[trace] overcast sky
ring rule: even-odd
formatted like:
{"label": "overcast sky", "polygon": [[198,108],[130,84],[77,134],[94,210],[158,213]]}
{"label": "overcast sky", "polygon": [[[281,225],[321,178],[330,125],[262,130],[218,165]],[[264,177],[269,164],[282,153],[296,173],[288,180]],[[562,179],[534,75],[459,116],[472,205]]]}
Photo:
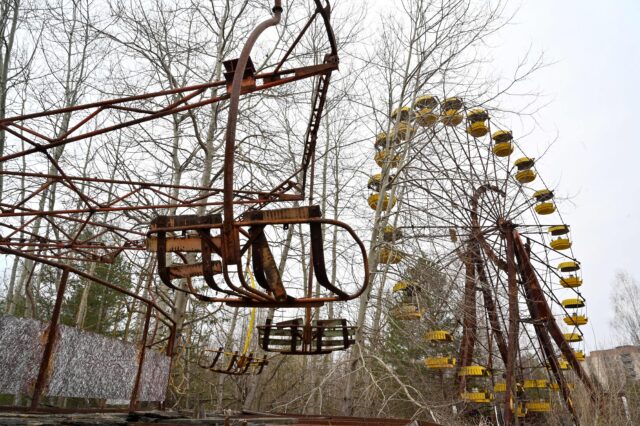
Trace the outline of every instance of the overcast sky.
{"label": "overcast sky", "polygon": [[575,254],[583,266],[583,293],[587,300],[590,323],[584,328],[587,350],[609,347],[617,343],[610,326],[612,314],[609,298],[616,270],[626,270],[640,280],[640,263],[638,259],[640,196],[640,144],[637,136],[640,131],[639,107],[640,95],[640,2],[636,0],[582,1],[535,0],[523,2],[513,23],[502,31],[495,46],[497,55],[518,55],[531,47],[534,52],[544,51],[546,60],[554,64],[534,75],[532,84],[548,96],[550,103],[539,113],[540,127],[528,141],[538,139],[541,147],[558,138],[538,165],[538,171],[550,185],[557,185],[559,195],[572,196],[571,202],[563,202],[560,206],[563,217],[572,227]]}

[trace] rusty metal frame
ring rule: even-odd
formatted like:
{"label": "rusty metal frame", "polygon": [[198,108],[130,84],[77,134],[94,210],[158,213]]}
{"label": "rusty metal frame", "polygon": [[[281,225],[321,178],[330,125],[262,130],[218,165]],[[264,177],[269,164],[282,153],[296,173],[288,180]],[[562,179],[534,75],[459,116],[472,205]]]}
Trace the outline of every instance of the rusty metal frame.
{"label": "rusty metal frame", "polygon": [[[316,0],[316,9],[309,23],[319,14],[327,27],[331,51],[323,63],[309,66],[285,68],[287,58],[302,36],[304,30],[282,60],[272,71],[261,72],[251,76],[255,85],[241,85],[238,93],[232,92],[191,103],[190,101],[212,89],[227,87],[228,81],[224,80],[143,94],[11,117],[0,120],[0,128],[24,142],[28,148],[1,156],[0,163],[34,154],[43,154],[58,174],[8,170],[0,171],[1,175],[36,179],[42,181],[18,203],[8,204],[0,199],[0,219],[25,218],[25,223],[19,226],[2,225],[6,232],[0,233],[0,245],[38,253],[41,258],[63,258],[94,261],[108,261],[123,250],[144,250],[144,233],[133,228],[127,229],[92,221],[92,217],[99,213],[141,211],[153,211],[176,208],[209,206],[218,207],[230,204],[244,204],[251,206],[264,206],[274,201],[304,201],[306,176],[315,142],[317,127],[326,95],[326,88],[318,97],[319,108],[315,107],[310,120],[311,131],[306,136],[304,158],[297,170],[272,189],[264,191],[250,191],[226,185],[222,188],[164,184],[155,182],[120,179],[103,179],[68,175],[49,151],[54,148],[87,139],[116,130],[209,105],[304,79],[323,76],[320,80],[328,81],[328,77],[338,66],[336,42],[329,21],[330,8],[321,6],[320,0]],[[48,239],[33,234],[30,238],[18,237],[19,233],[29,235],[28,227],[36,217],[43,217],[64,236],[64,231],[54,220],[68,221],[80,224],[80,230],[89,225],[103,229],[103,233],[115,233],[124,242],[120,245],[106,245],[96,240],[83,240],[78,232],[64,240]],[[57,209],[41,211],[27,208],[24,204],[55,182],[61,183],[75,193],[83,205],[77,208]],[[87,114],[62,135],[54,136],[43,134],[29,125],[33,120],[74,112],[81,113],[86,110]],[[78,183],[119,185],[130,189],[127,193],[108,204],[102,203],[80,191]],[[108,126],[87,131],[83,128],[98,120],[101,113],[111,110],[125,111],[142,115]],[[153,205],[130,205],[133,196],[149,193],[162,197],[164,202]],[[196,196],[174,199],[164,192],[172,189],[198,191]],[[155,109],[145,109],[127,105],[133,102],[155,98],[160,106]],[[225,168],[232,172],[233,153],[226,156]],[[163,97],[180,95],[180,99],[163,104]],[[204,201],[210,197],[221,195],[226,192],[226,200]],[[100,249],[106,252],[101,257],[91,253],[87,249]],[[230,114],[230,125],[235,124],[236,116]],[[278,0],[273,11],[282,10]],[[302,184],[295,183],[298,176],[303,176]],[[233,148],[234,143],[228,140],[228,150]]]}
{"label": "rusty metal frame", "polygon": [[[46,386],[68,275],[73,274],[137,299],[147,307],[134,386],[129,405],[130,411],[137,408],[145,349],[166,340],[166,353],[173,358],[177,330],[175,320],[154,302],[69,265],[80,262],[113,263],[122,252],[147,250],[155,243],[162,282],[175,290],[185,292],[203,301],[226,303],[231,306],[294,307],[317,307],[327,302],[351,300],[361,295],[369,284],[366,248],[351,227],[342,222],[317,216],[261,219],[251,217],[273,202],[304,202],[307,194],[313,194],[313,168],[318,131],[323,113],[332,72],[338,69],[337,43],[330,22],[330,7],[328,1],[314,0],[316,8],[309,20],[277,65],[270,71],[254,72],[250,57],[251,47],[265,29],[278,23],[282,12],[281,0],[274,0],[273,16],[256,27],[247,40],[239,59],[225,62],[227,72],[223,80],[0,119],[0,129],[21,141],[23,148],[0,157],[0,164],[31,156],[43,156],[53,172],[40,173],[29,170],[0,170],[0,174],[34,182],[16,202],[0,201],[0,253],[62,270],[37,381],[29,411],[43,411],[40,402]],[[222,187],[171,184],[140,180],[90,177],[69,175],[51,150],[122,129],[229,100],[229,107],[225,144]],[[270,189],[259,191],[234,188],[235,130],[238,118],[240,97],[306,79],[315,79],[301,162],[294,172]],[[241,258],[249,249],[263,257],[270,253],[263,230],[266,226],[308,224],[313,235],[309,262],[318,282],[331,294],[325,297],[314,297],[308,290],[305,297],[295,299],[272,288],[258,290],[247,284],[242,273]],[[224,293],[224,297],[212,297],[196,292],[186,276],[187,289],[173,285],[164,265],[168,237],[184,231],[196,232],[201,243],[206,282],[214,290]],[[348,293],[334,286],[327,277],[322,244],[322,228],[325,224],[341,228],[354,240],[363,260],[364,278],[355,291]],[[98,219],[101,214],[153,213],[173,209],[207,207],[221,209],[223,213],[220,221],[185,226],[161,224],[162,219],[147,233],[136,225],[107,223]],[[325,27],[330,49],[321,64],[287,68],[287,60],[313,22],[319,17]],[[78,201],[78,205],[38,209],[30,208],[28,203],[53,185],[61,185]],[[50,135],[38,129],[38,120],[74,113],[82,116],[62,135]],[[116,199],[103,203],[98,196],[91,196],[82,189],[115,186]],[[169,335],[154,343],[155,333],[148,335],[152,315],[169,327]],[[101,126],[100,119],[109,111],[121,111],[132,115],[121,121]],[[306,333],[322,348],[322,325],[315,324],[315,335],[307,315]],[[56,232],[45,237],[32,231],[32,226],[39,219]],[[344,349],[353,343],[349,333],[352,329],[343,321]],[[158,108],[139,108],[135,102],[152,99]],[[208,90],[226,88],[226,92],[208,98],[204,97]],[[152,196],[159,200],[151,204],[136,204],[136,200]],[[226,287],[222,287],[212,280],[217,272],[223,276]],[[272,284],[274,280],[265,268],[263,283]],[[236,206],[245,208],[245,215],[236,216]],[[266,358],[256,361],[260,372],[266,363]],[[219,264],[211,260],[214,254],[222,259]],[[89,228],[94,232],[88,237],[82,233]],[[238,272],[234,280],[231,276],[233,266]],[[243,235],[248,241],[240,246]],[[247,361],[244,371],[253,364]],[[255,261],[254,266],[268,264]],[[172,191],[182,195],[172,196]]]}
{"label": "rusty metal frame", "polygon": [[[227,297],[210,297],[172,286],[167,275],[161,276],[163,282],[176,290],[185,291],[204,301],[227,302],[234,305],[287,306],[316,306],[325,302],[351,299],[361,294],[369,283],[366,250],[362,242],[348,225],[341,222],[316,217],[303,220],[251,221],[235,218],[234,206],[243,206],[259,210],[274,202],[304,201],[306,192],[313,193],[313,178],[309,179],[309,171],[313,169],[317,136],[332,72],[338,69],[337,43],[330,22],[330,5],[314,0],[316,9],[274,69],[256,73],[250,58],[252,47],[265,29],[278,24],[282,11],[281,0],[275,0],[272,17],[258,25],[249,36],[238,59],[225,62],[226,71],[224,80],[22,115],[0,120],[0,128],[23,142],[27,147],[0,157],[0,163],[32,155],[44,155],[55,173],[38,173],[27,171],[1,170],[2,175],[32,179],[37,182],[17,203],[0,202],[0,246],[37,257],[36,261],[48,259],[112,263],[123,251],[148,249],[145,237],[184,231],[179,227],[160,227],[148,233],[142,232],[134,225],[129,228],[95,219],[96,215],[117,212],[124,215],[133,212],[153,212],[170,209],[205,207],[219,207],[224,212],[217,238],[205,235],[213,229],[191,228],[201,234],[207,260],[213,253],[223,259],[219,268],[208,260],[206,279],[212,289],[225,293]],[[229,101],[228,123],[226,129],[222,188],[170,184],[122,179],[107,179],[67,175],[51,151],[55,148],[135,125],[225,101]],[[251,288],[240,272],[232,278],[232,266],[241,272],[240,258],[249,245],[240,246],[240,237],[261,226],[299,224],[309,224],[315,237],[323,224],[344,228],[355,241],[363,257],[364,279],[355,294],[347,294],[332,285],[327,277],[320,238],[313,238],[313,269],[319,282],[336,296],[323,298],[300,298],[296,300]],[[300,165],[292,174],[268,191],[251,191],[234,187],[235,131],[238,117],[240,97],[308,78],[316,79]],[[322,63],[307,66],[287,68],[287,60],[318,16],[325,26],[329,49]],[[26,203],[55,183],[64,186],[80,201],[76,207],[33,210]],[[63,134],[55,136],[45,134],[32,125],[36,120],[68,113],[87,113]],[[84,186],[115,185],[126,190],[114,200],[104,203],[84,193],[79,187]],[[97,123],[103,113],[114,110],[137,114],[122,121],[90,129],[89,125]],[[53,236],[43,237],[32,232],[29,227],[39,218],[55,231]],[[213,269],[220,269],[228,291],[213,282]],[[136,204],[136,197],[144,198],[146,194],[161,198],[156,204]],[[226,93],[197,101],[210,89],[226,87]],[[139,108],[134,102],[154,99],[159,106],[153,109]],[[175,197],[168,193],[174,190],[192,191],[196,194]],[[73,224],[76,228],[70,233],[60,222]],[[90,226],[95,235],[83,236],[83,231]],[[112,241],[102,242],[104,236],[113,236]],[[266,252],[269,245],[261,240]],[[253,240],[261,238],[258,231]]]}

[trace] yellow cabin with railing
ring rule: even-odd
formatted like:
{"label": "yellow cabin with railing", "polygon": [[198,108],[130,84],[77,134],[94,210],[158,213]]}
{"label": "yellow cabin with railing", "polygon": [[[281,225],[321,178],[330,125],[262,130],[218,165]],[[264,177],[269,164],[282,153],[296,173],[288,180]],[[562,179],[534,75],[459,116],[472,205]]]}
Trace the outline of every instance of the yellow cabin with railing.
{"label": "yellow cabin with railing", "polygon": [[527,157],[523,157],[518,159],[514,162],[514,166],[518,169],[514,177],[519,183],[524,184],[529,183],[535,180],[537,176],[534,170],[532,169],[536,161],[532,158]]}
{"label": "yellow cabin with railing", "polygon": [[573,333],[564,333],[563,336],[566,341],[570,343],[572,343],[581,342],[583,339],[581,334],[579,333],[575,333],[571,332]]}
{"label": "yellow cabin with railing", "polygon": [[390,309],[390,315],[393,319],[405,321],[409,320],[418,320],[422,318],[424,312],[417,304],[413,303],[402,303]]}
{"label": "yellow cabin with railing", "polygon": [[484,404],[485,403],[491,403],[494,398],[492,393],[487,390],[479,391],[481,390],[473,390],[470,392],[465,392],[461,393],[461,399],[467,402]]}
{"label": "yellow cabin with railing", "polygon": [[547,189],[543,189],[535,192],[533,196],[537,203],[534,208],[538,215],[548,215],[554,213],[556,209],[555,205],[552,200],[554,196],[553,192]]}
{"label": "yellow cabin with railing", "polygon": [[571,298],[565,299],[562,301],[562,305],[564,308],[571,309],[576,309],[583,308],[585,305],[585,301],[583,298],[579,297],[577,298]]}
{"label": "yellow cabin with railing", "polygon": [[458,373],[458,376],[473,377],[490,377],[490,372],[486,367],[478,365],[472,365],[466,366],[461,367]]}
{"label": "yellow cabin with railing", "polygon": [[493,133],[492,138],[494,142],[492,149],[493,154],[499,157],[506,157],[512,154],[514,150],[512,141],[513,137],[512,132],[508,130],[499,130]]}
{"label": "yellow cabin with railing", "polygon": [[525,406],[528,412],[540,412],[538,413],[547,412],[551,412],[551,402],[547,400],[539,400],[535,401],[526,401]]}
{"label": "yellow cabin with railing", "polygon": [[397,140],[406,141],[410,139],[414,136],[416,132],[416,128],[410,125],[410,123],[402,121],[395,126],[392,131],[393,137],[399,139]]}
{"label": "yellow cabin with railing", "polygon": [[460,111],[463,107],[463,103],[461,99],[457,97],[450,97],[441,102],[441,112],[440,121],[446,126],[457,126],[463,121],[463,117]]}
{"label": "yellow cabin with railing", "polygon": [[[382,206],[382,210],[386,210],[395,206],[397,202],[397,198],[395,196],[389,197],[386,193],[383,197]],[[380,193],[373,193],[368,198],[368,203],[371,209],[376,210],[378,203],[380,199]]]}
{"label": "yellow cabin with railing", "polygon": [[565,288],[575,288],[579,287],[583,284],[583,280],[580,278],[574,275],[569,275],[571,276],[564,277],[560,279],[560,285]]}
{"label": "yellow cabin with railing", "polygon": [[448,331],[442,330],[434,330],[432,331],[428,331],[425,335],[425,340],[429,341],[430,342],[450,342],[453,340],[452,336]]}
{"label": "yellow cabin with railing", "polygon": [[377,152],[374,158],[375,162],[379,167],[383,167],[396,168],[400,165],[401,157],[400,155],[395,153],[389,149],[384,149]]}
{"label": "yellow cabin with railing", "polygon": [[435,111],[439,103],[438,99],[431,95],[424,95],[419,97],[414,101],[413,106],[415,117],[415,122],[422,127],[432,127],[439,121],[439,115]]}
{"label": "yellow cabin with railing", "polygon": [[573,314],[574,315],[567,316],[563,318],[563,320],[567,325],[572,326],[582,326],[587,324],[588,323],[588,319],[585,315]]}
{"label": "yellow cabin with railing", "polygon": [[467,112],[467,133],[475,138],[479,138],[485,136],[489,131],[487,123],[489,116],[486,110],[482,108],[473,108]]}
{"label": "yellow cabin with railing", "polygon": [[[553,249],[560,251],[569,249],[572,245],[570,238],[568,237],[569,229],[568,225],[557,225],[549,228],[549,233],[551,234],[552,238],[550,245]],[[554,240],[553,237],[557,237]]]}
{"label": "yellow cabin with railing", "polygon": [[424,363],[428,369],[447,369],[454,368],[456,364],[456,359],[452,357],[429,357],[424,360]]}
{"label": "yellow cabin with railing", "polygon": [[549,381],[545,379],[526,379],[523,384],[523,388],[526,389],[547,389],[549,386]]}

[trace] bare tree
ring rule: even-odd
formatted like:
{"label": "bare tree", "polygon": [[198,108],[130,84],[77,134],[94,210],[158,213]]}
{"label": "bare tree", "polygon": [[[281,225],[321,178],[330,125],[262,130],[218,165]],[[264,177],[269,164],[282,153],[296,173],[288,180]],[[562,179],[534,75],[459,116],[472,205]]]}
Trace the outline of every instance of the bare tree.
{"label": "bare tree", "polygon": [[618,333],[622,342],[626,344],[640,345],[640,285],[634,277],[625,271],[619,271],[616,274],[610,298],[614,312],[614,317],[611,323]]}

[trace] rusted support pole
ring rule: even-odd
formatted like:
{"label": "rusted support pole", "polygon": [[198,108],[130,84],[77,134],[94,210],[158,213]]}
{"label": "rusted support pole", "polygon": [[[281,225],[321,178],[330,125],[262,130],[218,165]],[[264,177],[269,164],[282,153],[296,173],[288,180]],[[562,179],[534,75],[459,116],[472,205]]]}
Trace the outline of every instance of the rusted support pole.
{"label": "rusted support pole", "polygon": [[47,338],[35,386],[31,404],[32,409],[38,408],[41,398],[49,378],[50,371],[52,366],[52,355],[58,333],[58,324],[63,300],[69,273],[69,269],[63,269],[58,288],[52,316],[48,327],[45,332]]}
{"label": "rusted support pole", "polygon": [[138,367],[131,396],[129,408],[131,412],[137,408],[140,385],[144,363],[146,351],[146,346],[147,338],[151,316],[152,311],[152,307],[149,305],[147,305],[145,320],[141,342]]}
{"label": "rusted support pole", "polygon": [[509,323],[508,334],[508,349],[506,367],[506,389],[504,405],[504,421],[507,426],[514,424],[514,408],[517,402],[517,393],[515,379],[514,375],[518,350],[519,319],[518,304],[518,290],[517,286],[515,257],[513,240],[512,227],[509,225],[506,234],[506,253],[507,259]]}
{"label": "rusted support pole", "polygon": [[[461,256],[465,266],[465,288],[463,306],[464,313],[463,318],[463,332],[459,358],[460,362],[458,368],[470,365],[472,361],[476,338],[477,318],[475,272],[474,265],[470,257],[469,250]],[[464,377],[456,376],[459,393],[465,392],[466,381]]]}
{"label": "rusted support pole", "polygon": [[547,320],[547,328],[549,333],[572,368],[587,388],[593,401],[597,402],[596,388],[577,359],[573,350],[564,337],[562,332],[554,318],[550,308],[544,296],[544,293],[539,283],[536,275],[530,262],[528,253],[521,241],[518,233],[514,230],[514,238],[516,242],[516,248],[521,252],[523,263],[523,269],[532,288],[532,295],[546,320]]}
{"label": "rusted support pole", "polygon": [[[543,291],[539,284],[528,254],[527,250],[521,240],[518,232],[514,230],[512,232],[516,258],[518,262],[519,270],[523,278],[523,286],[527,303],[538,339],[546,358],[560,388],[561,393],[568,409],[571,413],[576,425],[580,424],[566,381],[554,352],[550,336],[551,325],[557,327],[550,308],[546,301]],[[594,397],[591,382],[585,384]],[[576,357],[571,350],[571,356]],[[578,368],[582,368],[578,363]]]}
{"label": "rusted support pole", "polygon": [[478,245],[475,250],[476,259],[474,260],[476,267],[476,271],[480,284],[480,288],[483,295],[484,304],[487,311],[493,337],[500,353],[501,358],[506,366],[507,362],[507,346],[504,335],[501,328],[495,302],[492,295],[490,286],[485,268],[485,263],[481,258],[480,248]]}

